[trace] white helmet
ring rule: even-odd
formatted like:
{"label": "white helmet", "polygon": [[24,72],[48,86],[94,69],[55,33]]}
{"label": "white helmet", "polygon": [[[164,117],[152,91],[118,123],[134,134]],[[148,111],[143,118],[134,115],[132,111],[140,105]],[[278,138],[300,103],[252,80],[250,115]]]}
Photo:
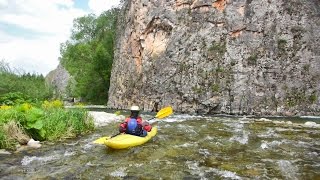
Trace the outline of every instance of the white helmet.
{"label": "white helmet", "polygon": [[131,106],[130,110],[133,111],[139,111],[140,110],[138,106]]}

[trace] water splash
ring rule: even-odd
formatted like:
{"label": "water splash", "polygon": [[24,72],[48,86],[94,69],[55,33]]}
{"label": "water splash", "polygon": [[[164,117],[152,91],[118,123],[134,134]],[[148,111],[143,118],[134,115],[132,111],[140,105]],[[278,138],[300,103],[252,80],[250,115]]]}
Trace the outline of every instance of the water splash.
{"label": "water splash", "polygon": [[221,176],[225,178],[230,178],[234,180],[241,180],[242,178],[236,175],[236,173],[229,171],[222,171],[216,170],[215,172]]}
{"label": "water splash", "polygon": [[271,149],[279,146],[285,142],[281,141],[271,141],[273,142],[262,141],[261,146],[260,145],[261,149]]}
{"label": "water splash", "polygon": [[291,161],[285,160],[279,160],[277,163],[281,172],[284,177],[286,177],[286,179],[295,180],[300,179],[297,174],[297,173],[299,169],[290,162]]}
{"label": "water splash", "polygon": [[211,154],[208,149],[199,149],[199,154],[204,155],[206,157],[210,156]]}
{"label": "water splash", "polygon": [[30,156],[32,157],[28,156],[26,156],[21,160],[21,164],[24,166],[28,165],[32,162],[36,161],[41,163],[42,164],[46,164],[48,162],[59,159],[59,157],[55,156],[48,156],[42,157]]}
{"label": "water splash", "polygon": [[65,157],[70,156],[72,156],[76,154],[76,153],[72,151],[68,152],[70,151],[66,151],[64,154]]}
{"label": "water splash", "polygon": [[191,120],[195,119],[202,118],[202,116],[188,115],[175,115],[171,116],[160,121],[169,122],[182,122],[187,120]]}
{"label": "water splash", "polygon": [[186,164],[188,168],[189,169],[191,170],[191,174],[194,175],[200,176],[201,178],[201,180],[205,180],[208,179],[203,176],[205,175],[203,169],[202,171],[200,166],[199,168],[199,162],[193,161],[186,161]]}
{"label": "water splash", "polygon": [[267,131],[264,133],[258,134],[257,136],[261,138],[276,138],[280,137],[279,134],[276,133],[274,129],[270,128],[267,128]]}
{"label": "water splash", "polygon": [[127,173],[125,172],[126,168],[122,167],[120,167],[120,168],[110,173],[111,176],[116,177],[123,177],[127,176]]}
{"label": "water splash", "polygon": [[183,147],[184,148],[190,147],[197,146],[197,143],[186,143],[179,145],[175,145],[172,147],[177,148]]}
{"label": "water splash", "polygon": [[178,129],[186,133],[191,134],[189,133],[196,134],[198,133],[193,129],[196,129],[192,126],[184,125],[180,124],[176,127],[180,128]]}
{"label": "water splash", "polygon": [[84,152],[85,152],[89,150],[93,147],[94,147],[94,144],[92,143],[87,143],[89,144],[85,144],[83,147]]}
{"label": "water splash", "polygon": [[230,141],[236,141],[240,143],[241,144],[247,144],[249,140],[249,132],[243,131],[243,133],[238,135],[234,135],[234,136],[230,138]]}
{"label": "water splash", "polygon": [[247,144],[249,139],[249,135],[250,133],[245,130],[244,129],[244,125],[240,123],[235,123],[231,124],[225,124],[232,128],[234,129],[230,131],[232,131],[236,133],[228,140],[231,141],[236,141],[240,143],[241,144]]}

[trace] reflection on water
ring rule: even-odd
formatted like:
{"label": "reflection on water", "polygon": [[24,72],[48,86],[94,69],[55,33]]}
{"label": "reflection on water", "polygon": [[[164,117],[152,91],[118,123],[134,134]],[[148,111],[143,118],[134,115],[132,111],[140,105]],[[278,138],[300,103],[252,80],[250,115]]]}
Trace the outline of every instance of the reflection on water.
{"label": "reflection on water", "polygon": [[[113,122],[106,127],[100,128],[93,134],[60,142],[54,145],[44,143],[41,149],[25,151],[11,155],[0,155],[0,179],[47,179],[51,178],[64,179],[163,179],[296,179],[320,179],[320,128],[314,127],[304,127],[291,119],[276,119],[263,121],[253,118],[217,117],[207,117],[183,115],[175,115],[169,118],[157,121],[158,133],[152,140],[144,145],[124,150],[113,150],[100,145],[91,144],[94,140],[102,136],[115,134],[118,124]],[[145,115],[146,119],[151,116]],[[290,120],[294,123],[287,123]]]}

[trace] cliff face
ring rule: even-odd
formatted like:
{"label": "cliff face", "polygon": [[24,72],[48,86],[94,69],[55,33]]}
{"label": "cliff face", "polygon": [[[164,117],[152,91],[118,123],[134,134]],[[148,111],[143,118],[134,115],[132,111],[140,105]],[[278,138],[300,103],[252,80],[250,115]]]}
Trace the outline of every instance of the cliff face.
{"label": "cliff face", "polygon": [[59,64],[57,68],[49,72],[45,79],[46,79],[46,83],[50,84],[53,87],[54,91],[54,95],[57,97],[67,97],[66,90],[70,76],[70,75],[63,66]]}
{"label": "cliff face", "polygon": [[175,111],[206,114],[219,113],[237,114],[280,115],[320,114],[320,1],[315,0],[162,0],[130,0],[125,2],[118,30],[116,49],[110,85],[108,106],[112,108],[125,108],[136,103],[146,110],[150,110],[157,106],[162,107],[168,105],[172,105]]}

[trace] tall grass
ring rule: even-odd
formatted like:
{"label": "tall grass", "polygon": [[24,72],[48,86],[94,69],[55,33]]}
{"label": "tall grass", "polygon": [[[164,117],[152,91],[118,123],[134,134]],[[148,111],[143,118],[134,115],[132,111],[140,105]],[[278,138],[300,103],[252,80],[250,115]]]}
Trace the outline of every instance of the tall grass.
{"label": "tall grass", "polygon": [[21,144],[21,139],[18,138],[26,136],[17,135],[8,133],[8,128],[8,124],[14,122],[22,131],[17,130],[14,132],[25,132],[27,137],[28,136],[36,140],[45,141],[53,141],[62,139],[67,138],[75,137],[82,134],[87,133],[94,130],[94,126],[93,119],[88,117],[87,111],[83,109],[65,109],[62,107],[62,103],[58,103],[56,100],[52,102],[45,102],[42,106],[38,107],[25,103],[21,105],[17,105],[10,108],[7,106],[4,108],[0,106],[0,148],[9,149],[14,149],[16,144]]}
{"label": "tall grass", "polygon": [[46,132],[46,134],[45,138],[48,140],[55,140],[63,138],[74,137],[78,135],[86,133],[92,131],[94,128],[93,120],[88,117],[87,115],[87,111],[83,109],[70,109],[68,110],[55,108],[46,111],[45,119],[44,123],[43,128]]}

